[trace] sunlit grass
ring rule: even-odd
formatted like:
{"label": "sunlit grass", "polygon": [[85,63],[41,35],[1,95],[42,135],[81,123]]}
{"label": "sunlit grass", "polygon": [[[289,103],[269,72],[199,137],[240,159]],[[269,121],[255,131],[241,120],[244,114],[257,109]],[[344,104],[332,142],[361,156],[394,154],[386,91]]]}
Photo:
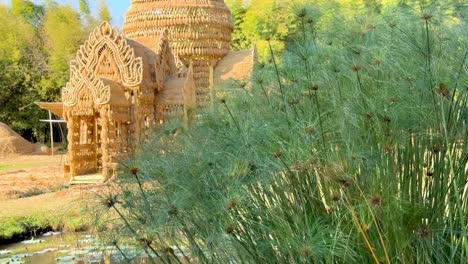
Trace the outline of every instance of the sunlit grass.
{"label": "sunlit grass", "polygon": [[0,172],[3,172],[15,170],[29,169],[39,167],[43,167],[43,163],[19,163],[15,164],[13,163],[11,164],[0,164]]}

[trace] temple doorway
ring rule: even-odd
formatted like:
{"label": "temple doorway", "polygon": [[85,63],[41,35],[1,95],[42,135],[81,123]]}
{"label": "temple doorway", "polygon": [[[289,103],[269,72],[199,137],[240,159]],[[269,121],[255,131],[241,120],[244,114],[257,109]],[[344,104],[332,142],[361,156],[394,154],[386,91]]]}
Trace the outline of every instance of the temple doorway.
{"label": "temple doorway", "polygon": [[76,121],[79,126],[78,136],[77,141],[75,154],[76,156],[76,161],[74,170],[77,177],[81,176],[99,173],[102,169],[102,160],[101,137],[102,130],[100,114],[96,112],[92,115],[77,116]]}

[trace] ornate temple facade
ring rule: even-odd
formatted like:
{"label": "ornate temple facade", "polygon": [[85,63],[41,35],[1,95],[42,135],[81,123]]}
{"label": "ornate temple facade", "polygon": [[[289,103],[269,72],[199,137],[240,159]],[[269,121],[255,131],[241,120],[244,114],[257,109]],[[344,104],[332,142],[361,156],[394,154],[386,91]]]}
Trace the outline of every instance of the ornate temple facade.
{"label": "ornate temple facade", "polygon": [[[75,59],[70,62],[70,80],[62,90],[63,116],[67,123],[68,133],[68,163],[65,167],[65,172],[73,177],[101,172],[104,177],[111,175],[116,167],[116,161],[123,158],[134,149],[135,145],[148,137],[153,127],[177,107],[189,107],[194,91],[193,73],[190,68],[179,74],[175,62],[175,57],[170,48],[165,30],[157,39],[157,48],[150,49],[137,42],[125,38],[124,35],[107,23],[103,23],[94,30],[87,41],[82,45]],[[172,87],[180,90],[176,100],[172,102],[168,100],[159,103],[159,93],[166,88],[165,84],[169,81],[181,81],[181,87]],[[193,94],[183,97],[184,91]],[[163,111],[155,111],[164,108],[168,109]]]}
{"label": "ornate temple facade", "polygon": [[[62,90],[61,115],[67,123],[68,133],[68,151],[65,172],[74,182],[87,175],[99,175],[100,179],[104,180],[113,175],[117,169],[119,161],[126,158],[142,142],[148,139],[156,127],[174,115],[180,115],[194,108],[207,105],[213,93],[214,75],[217,65],[229,52],[233,28],[230,12],[223,0],[131,0],[131,6],[126,15],[122,33],[105,21],[95,29],[70,63],[70,80]],[[55,114],[59,106],[53,105]],[[223,64],[232,64],[231,59]]]}

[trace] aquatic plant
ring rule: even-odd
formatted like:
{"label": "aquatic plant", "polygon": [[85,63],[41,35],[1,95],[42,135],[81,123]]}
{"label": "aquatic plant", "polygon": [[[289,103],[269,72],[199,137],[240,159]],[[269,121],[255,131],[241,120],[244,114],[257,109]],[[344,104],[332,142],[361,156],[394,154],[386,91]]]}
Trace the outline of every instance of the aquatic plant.
{"label": "aquatic plant", "polygon": [[468,261],[467,220],[468,145],[467,22],[446,6],[401,4],[379,7],[380,14],[332,2],[314,6],[322,10],[320,17],[312,17],[307,8],[296,14],[303,29],[291,38],[281,59],[271,52],[271,63],[256,64],[252,89],[226,89],[229,100],[221,100],[202,112],[196,123],[186,128],[182,122],[173,121],[156,133],[152,141],[126,165],[128,169],[117,178],[118,203],[111,202],[119,237],[128,236],[146,248],[150,243],[164,262],[171,263],[180,260],[173,252],[177,250],[185,255],[184,259],[208,263],[462,263]]}

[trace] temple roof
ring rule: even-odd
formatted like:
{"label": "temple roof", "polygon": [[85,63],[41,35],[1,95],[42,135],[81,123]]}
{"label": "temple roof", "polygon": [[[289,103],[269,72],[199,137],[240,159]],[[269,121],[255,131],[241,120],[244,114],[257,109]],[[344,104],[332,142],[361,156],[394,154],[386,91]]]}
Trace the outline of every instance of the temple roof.
{"label": "temple roof", "polygon": [[61,102],[36,102],[34,103],[40,107],[40,108],[51,111],[53,114],[61,118],[63,118],[63,103]]}
{"label": "temple roof", "polygon": [[104,85],[107,86],[110,91],[110,98],[109,103],[110,105],[119,106],[128,106],[132,103],[126,98],[125,93],[125,89],[120,83],[110,80],[102,78],[101,80]]}
{"label": "temple roof", "polygon": [[227,54],[223,59],[219,61],[215,69],[214,74],[214,84],[219,85],[226,81],[230,79],[248,83],[255,63],[255,51],[247,50],[243,51],[232,51]]}

